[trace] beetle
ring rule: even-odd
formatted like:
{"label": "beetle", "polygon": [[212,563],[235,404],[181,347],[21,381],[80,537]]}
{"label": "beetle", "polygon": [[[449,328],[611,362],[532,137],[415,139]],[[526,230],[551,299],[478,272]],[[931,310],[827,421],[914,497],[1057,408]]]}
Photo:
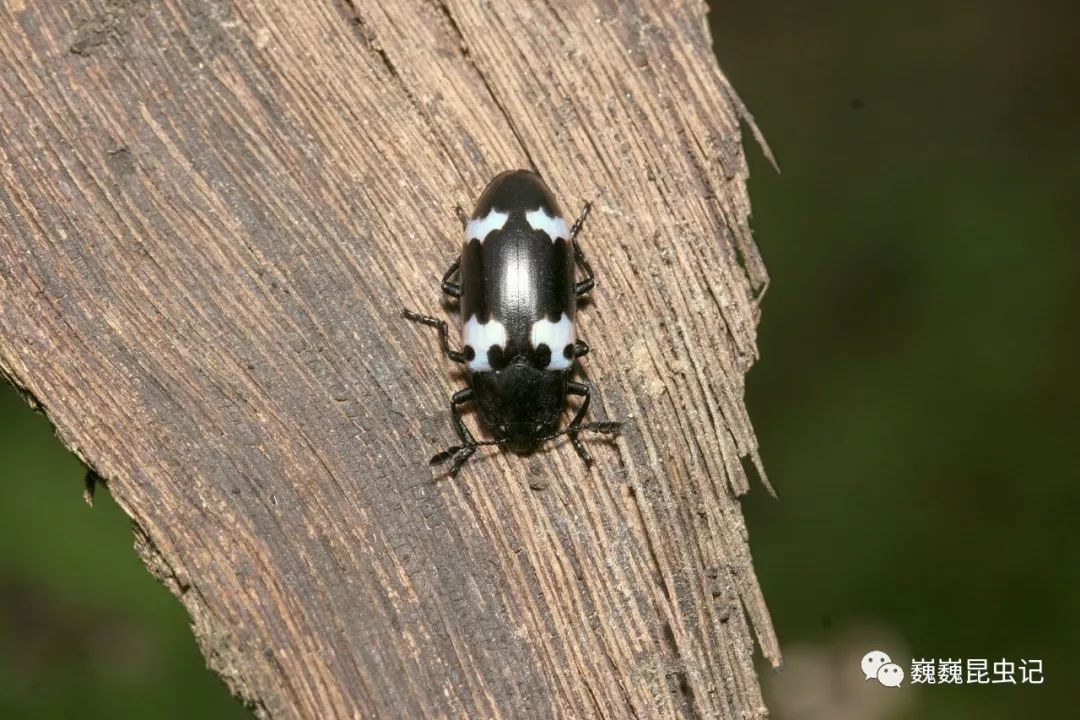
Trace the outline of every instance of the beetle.
{"label": "beetle", "polygon": [[[454,393],[450,401],[452,423],[462,442],[430,458],[433,465],[453,459],[450,473],[453,477],[480,445],[504,445],[519,453],[530,452],[543,442],[567,433],[576,451],[588,467],[593,459],[577,435],[584,430],[612,434],[621,426],[616,422],[582,422],[591,402],[591,385],[571,379],[575,362],[589,352],[589,345],[575,337],[576,300],[594,289],[594,272],[576,240],[592,206],[587,203],[574,225],[568,225],[547,185],[536,173],[522,169],[500,173],[487,184],[470,217],[458,206],[457,213],[465,234],[460,254],[441,278],[442,292],[458,301],[461,320],[461,350],[451,348],[446,321],[404,309],[404,318],[438,329],[444,355],[466,367],[469,386]],[[462,420],[459,406],[472,401],[482,422],[496,439],[477,442]],[[560,432],[555,430],[570,394],[583,399],[568,427]],[[576,269],[581,269],[584,279],[576,280]]]}

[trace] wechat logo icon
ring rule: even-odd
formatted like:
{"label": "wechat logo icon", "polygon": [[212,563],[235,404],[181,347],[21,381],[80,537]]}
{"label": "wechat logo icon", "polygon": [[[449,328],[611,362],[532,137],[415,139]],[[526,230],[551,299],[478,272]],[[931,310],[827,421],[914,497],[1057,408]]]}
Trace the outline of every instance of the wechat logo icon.
{"label": "wechat logo icon", "polygon": [[892,662],[891,658],[885,653],[879,650],[873,650],[864,655],[861,662],[861,668],[866,680],[876,679],[885,687],[899,687],[903,681],[905,676],[903,669],[898,665]]}

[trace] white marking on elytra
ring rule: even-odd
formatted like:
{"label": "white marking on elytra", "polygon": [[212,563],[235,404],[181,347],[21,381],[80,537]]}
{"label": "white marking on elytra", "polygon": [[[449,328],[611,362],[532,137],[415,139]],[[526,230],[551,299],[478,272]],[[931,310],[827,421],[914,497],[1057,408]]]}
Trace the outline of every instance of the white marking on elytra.
{"label": "white marking on elytra", "polygon": [[473,314],[463,326],[462,339],[463,345],[471,347],[475,353],[473,358],[467,361],[468,368],[472,371],[486,371],[492,369],[488,361],[488,349],[493,345],[497,345],[505,351],[509,340],[507,330],[501,322],[491,319],[484,323],[480,322],[477,315]]}
{"label": "white marking on elytra", "polygon": [[551,217],[542,206],[537,209],[526,213],[526,219],[529,225],[535,230],[541,230],[547,233],[553,242],[558,238],[569,239],[569,227],[565,219],[559,216]]}
{"label": "white marking on elytra", "polygon": [[509,217],[509,213],[497,211],[493,207],[484,218],[474,218],[469,221],[466,226],[466,242],[476,238],[482,243],[489,233],[494,230],[499,230],[503,228]]}
{"label": "white marking on elytra", "polygon": [[574,324],[564,311],[558,322],[552,322],[546,319],[537,320],[532,326],[530,336],[532,347],[536,348],[543,343],[551,349],[551,359],[546,369],[561,370],[570,368],[574,357],[567,358],[564,353],[565,347],[574,344]]}

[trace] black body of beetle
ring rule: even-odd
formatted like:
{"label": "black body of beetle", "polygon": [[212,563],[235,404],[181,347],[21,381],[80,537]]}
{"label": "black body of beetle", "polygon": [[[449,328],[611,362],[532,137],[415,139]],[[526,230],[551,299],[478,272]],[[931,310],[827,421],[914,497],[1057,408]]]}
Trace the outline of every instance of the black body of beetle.
{"label": "black body of beetle", "polygon": [[[446,294],[459,300],[462,323],[462,350],[454,350],[449,346],[446,322],[405,310],[404,317],[439,329],[445,354],[468,368],[469,387],[455,393],[451,400],[452,420],[462,443],[431,459],[434,464],[454,457],[451,474],[455,474],[479,445],[501,444],[523,453],[555,435],[569,434],[576,450],[587,464],[592,459],[577,435],[582,430],[614,432],[619,423],[581,423],[590,401],[590,385],[570,379],[575,359],[588,353],[588,346],[575,338],[574,324],[577,298],[593,288],[593,273],[575,239],[589,211],[588,204],[572,227],[566,223],[551,192],[537,174],[521,170],[504,172],[490,182],[469,218],[457,209],[466,234],[461,254],[444,275],[441,287]],[[494,441],[476,442],[460,418],[459,405],[473,400],[480,418],[496,437]],[[570,394],[584,398],[567,430],[556,432],[556,426]],[[575,281],[575,267],[580,267],[585,279]]]}

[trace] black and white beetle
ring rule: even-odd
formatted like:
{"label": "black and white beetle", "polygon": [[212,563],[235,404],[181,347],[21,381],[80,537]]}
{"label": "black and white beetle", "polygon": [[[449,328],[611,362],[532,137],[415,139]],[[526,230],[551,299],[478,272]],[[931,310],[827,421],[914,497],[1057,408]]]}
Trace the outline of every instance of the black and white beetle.
{"label": "black and white beetle", "polygon": [[[403,317],[438,329],[443,350],[451,360],[467,365],[469,386],[451,396],[451,413],[454,426],[462,443],[430,458],[433,465],[452,459],[451,476],[455,474],[480,445],[506,445],[518,452],[528,452],[542,442],[568,433],[575,449],[587,465],[593,460],[577,435],[584,430],[614,434],[621,424],[614,422],[581,423],[590,403],[590,384],[571,380],[575,360],[589,352],[589,345],[576,339],[574,324],[577,298],[589,292],[594,284],[593,272],[575,239],[590,210],[589,203],[571,227],[565,221],[551,192],[536,173],[522,170],[502,172],[488,184],[469,219],[459,207],[457,213],[466,233],[460,256],[443,275],[442,291],[458,301],[462,320],[462,350],[450,348],[446,321],[404,310]],[[497,439],[477,442],[461,420],[459,405],[473,400],[480,418]],[[584,398],[568,428],[556,433],[555,429],[569,394]],[[575,265],[585,274],[583,280],[575,280]]]}

